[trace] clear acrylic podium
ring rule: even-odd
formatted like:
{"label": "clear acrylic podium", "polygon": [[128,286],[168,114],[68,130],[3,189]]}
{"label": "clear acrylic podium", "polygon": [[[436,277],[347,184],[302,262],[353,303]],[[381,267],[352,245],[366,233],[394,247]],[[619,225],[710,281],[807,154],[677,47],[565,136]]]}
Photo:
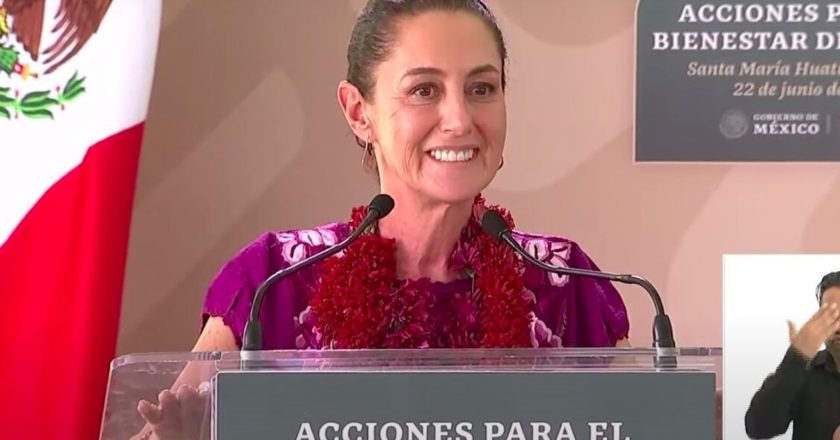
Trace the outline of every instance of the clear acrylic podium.
{"label": "clear acrylic podium", "polygon": [[207,403],[202,406],[204,428],[198,438],[205,439],[375,439],[519,439],[600,438],[612,440],[672,438],[691,439],[720,439],[721,425],[722,349],[718,348],[648,349],[644,348],[560,349],[375,350],[283,351],[192,353],[153,353],[121,356],[112,362],[100,439],[127,440],[139,433],[145,423],[136,408],[141,398],[157,404],[157,393],[172,386],[189,364],[189,386],[209,387]]}

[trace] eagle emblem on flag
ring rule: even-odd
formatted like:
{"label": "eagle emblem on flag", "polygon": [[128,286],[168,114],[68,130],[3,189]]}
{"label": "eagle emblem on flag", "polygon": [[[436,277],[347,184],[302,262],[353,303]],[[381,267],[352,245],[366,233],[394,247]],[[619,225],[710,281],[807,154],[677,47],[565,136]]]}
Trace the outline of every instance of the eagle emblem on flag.
{"label": "eagle emblem on flag", "polygon": [[[51,74],[74,57],[97,31],[110,5],[113,0],[61,0],[56,15],[46,13],[46,0],[0,0],[0,119],[11,119],[21,117],[54,119],[56,110],[62,110],[85,92],[85,79],[77,72],[68,78],[52,78]],[[50,31],[46,35],[47,41],[42,41],[45,27]]]}

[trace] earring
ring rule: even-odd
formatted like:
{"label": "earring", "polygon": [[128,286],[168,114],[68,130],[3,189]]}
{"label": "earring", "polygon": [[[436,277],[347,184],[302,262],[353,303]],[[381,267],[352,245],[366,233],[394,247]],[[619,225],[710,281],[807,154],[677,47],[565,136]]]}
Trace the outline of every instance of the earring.
{"label": "earring", "polygon": [[498,170],[501,170],[503,168],[504,164],[504,158],[502,155],[500,163],[498,167]]}
{"label": "earring", "polygon": [[372,155],[372,144],[370,141],[370,136],[368,135],[364,145],[362,159],[361,161],[363,169],[367,167],[367,161],[369,156]]}

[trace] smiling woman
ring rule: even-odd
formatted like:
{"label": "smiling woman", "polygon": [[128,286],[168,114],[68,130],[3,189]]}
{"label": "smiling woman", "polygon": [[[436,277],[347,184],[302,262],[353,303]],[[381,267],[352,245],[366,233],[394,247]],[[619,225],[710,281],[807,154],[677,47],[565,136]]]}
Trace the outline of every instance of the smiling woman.
{"label": "smiling woman", "polygon": [[[607,281],[550,275],[523,262],[515,253],[483,232],[479,220],[488,209],[500,212],[513,230],[513,217],[504,209],[487,205],[481,194],[502,167],[507,126],[506,103],[506,48],[502,34],[491,11],[480,0],[370,0],[356,21],[347,50],[347,76],[337,87],[338,104],[367,164],[378,172],[380,191],[394,198],[395,208],[343,252],[274,284],[266,295],[262,310],[265,349],[456,348],[501,347],[603,347],[626,344],[629,328],[626,309],[616,289]],[[345,239],[365,218],[367,207],[356,207],[347,220],[307,229],[264,233],[229,261],[211,282],[203,308],[204,328],[195,350],[237,350],[241,346],[243,330],[257,286],[270,275]],[[512,236],[540,260],[563,267],[598,269],[594,262],[571,239],[514,231]],[[159,406],[143,401],[139,409],[162,438],[182,425],[168,420],[179,415],[179,396],[165,390]],[[187,373],[179,383],[191,384]]]}

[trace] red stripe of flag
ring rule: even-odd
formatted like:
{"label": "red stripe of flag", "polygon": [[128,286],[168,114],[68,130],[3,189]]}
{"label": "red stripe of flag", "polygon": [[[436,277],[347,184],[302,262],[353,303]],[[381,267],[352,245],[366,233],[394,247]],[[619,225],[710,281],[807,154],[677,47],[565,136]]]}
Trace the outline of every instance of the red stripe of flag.
{"label": "red stripe of flag", "polygon": [[0,250],[0,332],[3,336],[0,352],[0,437],[12,439],[98,439],[110,361],[115,352],[131,215],[143,126],[139,124],[98,142],[88,150],[82,163],[53,185],[24,218]]}

